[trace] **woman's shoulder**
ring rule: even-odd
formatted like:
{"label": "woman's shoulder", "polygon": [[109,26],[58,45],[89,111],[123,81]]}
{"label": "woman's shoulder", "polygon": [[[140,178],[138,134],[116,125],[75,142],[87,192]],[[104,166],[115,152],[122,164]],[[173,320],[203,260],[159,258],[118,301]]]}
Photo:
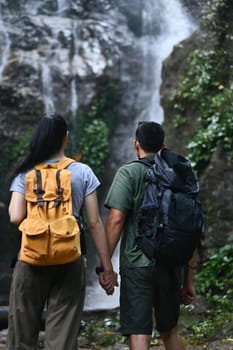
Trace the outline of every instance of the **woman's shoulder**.
{"label": "woman's shoulder", "polygon": [[79,161],[75,161],[73,162],[66,168],[72,171],[73,170],[91,171],[93,170],[85,163],[83,163]]}

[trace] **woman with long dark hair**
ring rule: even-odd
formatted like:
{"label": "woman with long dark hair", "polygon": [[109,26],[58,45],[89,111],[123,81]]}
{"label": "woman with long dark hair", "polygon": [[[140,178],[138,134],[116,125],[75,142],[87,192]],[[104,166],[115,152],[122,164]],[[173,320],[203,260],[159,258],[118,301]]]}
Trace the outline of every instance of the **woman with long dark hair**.
{"label": "woman with long dark hair", "polygon": [[[45,333],[45,348],[52,350],[76,350],[77,340],[84,301],[85,291],[85,271],[84,260],[82,256],[68,263],[55,265],[43,266],[32,265],[20,260],[20,254],[13,273],[10,295],[7,350],[14,350],[18,349],[31,350],[36,349],[43,311],[46,304]],[[62,160],[65,156],[65,149],[68,139],[68,130],[66,122],[63,117],[55,114],[43,116],[40,120],[32,135],[27,155],[17,164],[10,177],[10,184],[11,198],[9,206],[9,214],[11,223],[18,225],[23,221],[27,214],[27,202],[25,198],[25,181],[27,173],[40,163],[53,163]],[[107,293],[112,294],[117,283],[117,276],[112,267],[103,225],[99,214],[96,190],[100,183],[91,169],[86,165],[80,162],[72,162],[67,168],[71,173],[71,182],[73,215],[78,218],[80,214],[80,209],[84,204],[88,226],[93,238],[103,269],[103,277],[108,283]]]}

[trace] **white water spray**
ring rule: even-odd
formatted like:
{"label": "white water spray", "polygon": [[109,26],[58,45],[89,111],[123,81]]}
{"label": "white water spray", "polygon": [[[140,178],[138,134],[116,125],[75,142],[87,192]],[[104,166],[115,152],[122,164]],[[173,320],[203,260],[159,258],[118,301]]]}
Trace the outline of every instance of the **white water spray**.
{"label": "white water spray", "polygon": [[142,89],[146,97],[147,104],[137,120],[153,120],[161,123],[163,120],[163,111],[160,105],[160,97],[159,92],[161,81],[162,61],[167,58],[172,51],[173,47],[181,41],[188,37],[194,30],[196,26],[183,8],[178,0],[172,0],[164,2],[163,0],[147,0],[145,3],[142,15],[143,29],[143,35],[141,39],[141,47],[143,55],[143,78]]}
{"label": "white water spray", "polygon": [[43,62],[41,64],[41,72],[42,90],[44,106],[44,110],[46,114],[49,114],[54,112],[53,94],[52,85],[52,80],[50,68],[47,63]]}
{"label": "white water spray", "polygon": [[2,45],[0,49],[0,82],[3,80],[4,72],[6,66],[10,55],[10,48],[11,44],[8,33],[4,24],[2,20],[0,18],[0,36]]}
{"label": "white water spray", "polygon": [[57,0],[57,12],[58,14],[62,14],[67,8],[67,0]]}

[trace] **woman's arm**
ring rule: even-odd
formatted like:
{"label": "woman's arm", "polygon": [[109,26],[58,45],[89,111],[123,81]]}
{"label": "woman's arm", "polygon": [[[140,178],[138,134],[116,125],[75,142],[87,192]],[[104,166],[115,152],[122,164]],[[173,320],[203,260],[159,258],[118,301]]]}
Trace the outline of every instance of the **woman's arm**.
{"label": "woman's arm", "polygon": [[112,286],[117,285],[117,274],[113,271],[113,267],[111,261],[109,250],[104,228],[102,221],[100,217],[97,198],[96,190],[89,195],[85,198],[84,202],[87,218],[87,223],[93,238],[97,252],[99,256],[101,264],[104,270],[104,277],[105,281],[111,282]]}
{"label": "woman's arm", "polygon": [[10,218],[10,222],[16,225],[18,225],[22,222],[26,215],[26,202],[24,194],[17,192],[12,192],[11,199],[9,204],[9,208],[8,210]]}

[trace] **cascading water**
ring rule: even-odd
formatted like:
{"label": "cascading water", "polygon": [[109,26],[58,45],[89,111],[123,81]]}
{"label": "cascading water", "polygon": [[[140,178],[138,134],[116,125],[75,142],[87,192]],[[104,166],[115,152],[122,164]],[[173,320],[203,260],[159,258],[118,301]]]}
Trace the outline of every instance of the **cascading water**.
{"label": "cascading water", "polygon": [[71,112],[72,122],[71,120],[72,125],[71,146],[72,152],[75,152],[76,148],[76,140],[77,130],[76,115],[78,108],[78,95],[76,86],[75,71],[76,63],[76,59],[78,52],[78,45],[79,39],[77,33],[78,30],[74,25],[72,29],[73,55],[72,60],[70,68],[71,68],[71,74],[72,78],[70,86],[71,91],[70,96],[71,94]]}
{"label": "cascading water", "polygon": [[[34,1],[29,0],[19,4],[18,14],[27,23],[18,28],[18,32],[22,31],[23,37],[25,28],[30,28],[32,32],[28,41],[23,38],[19,40],[19,45],[14,43],[14,53],[13,60],[16,64],[25,66],[26,64],[37,76],[41,89],[40,93],[44,108],[44,112],[49,113],[61,108],[58,107],[58,103],[60,99],[56,90],[56,84],[54,80],[54,76],[64,79],[64,77],[72,77],[69,81],[71,82],[70,86],[70,90],[67,96],[70,100],[67,104],[70,108],[70,112],[74,113],[78,106],[78,100],[75,81],[75,76],[78,70],[76,65],[75,54],[78,54],[73,49],[78,39],[75,33],[79,25],[78,19],[65,17],[63,16],[64,12],[68,7],[67,1],[57,0],[57,11],[50,12],[50,15],[42,14],[40,8],[42,4],[39,0],[36,4]],[[16,37],[15,31],[17,30],[12,26],[11,21],[15,21],[14,15],[8,7],[6,0],[3,0],[0,5],[0,40],[1,44],[0,51],[0,82],[4,77],[4,72],[7,65],[13,59],[10,57],[11,37]],[[38,37],[35,29],[40,33]],[[4,23],[5,17],[8,22]]]}
{"label": "cascading water", "polygon": [[57,0],[57,12],[58,14],[62,14],[67,8],[68,7],[67,4],[67,0]]}
{"label": "cascading water", "polygon": [[10,53],[10,41],[8,33],[4,24],[2,20],[0,18],[0,35],[3,36],[3,40],[0,40],[4,43],[0,50],[1,55],[0,66],[0,82],[2,81],[3,77],[4,70],[6,65],[7,64]]}
{"label": "cascading water", "polygon": [[41,73],[42,89],[42,93],[44,105],[44,110],[46,114],[49,114],[54,112],[53,94],[52,85],[52,81],[51,72],[50,68],[46,62],[42,62],[41,65]]}
{"label": "cascading water", "polygon": [[143,34],[141,41],[141,47],[143,55],[143,73],[142,90],[145,94],[145,100],[147,104],[139,116],[138,120],[153,120],[161,123],[163,120],[163,111],[160,105],[160,100],[159,91],[161,80],[161,70],[163,60],[171,53],[173,46],[189,36],[193,32],[196,27],[196,25],[178,0],[162,1],[164,0],[150,0],[146,1],[142,12]]}

